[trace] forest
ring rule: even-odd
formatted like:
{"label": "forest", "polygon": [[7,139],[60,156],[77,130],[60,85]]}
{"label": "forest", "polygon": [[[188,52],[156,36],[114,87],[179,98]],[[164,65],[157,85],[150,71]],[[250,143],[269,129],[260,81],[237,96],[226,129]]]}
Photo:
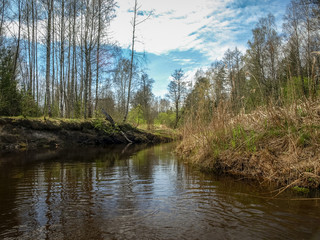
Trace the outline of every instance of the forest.
{"label": "forest", "polygon": [[211,66],[198,71],[192,82],[186,82],[183,69],[178,69],[173,72],[168,87],[168,93],[166,98],[155,97],[152,91],[153,79],[144,72],[145,60],[135,52],[134,45],[136,38],[135,34],[136,20],[139,12],[137,0],[133,5],[131,54],[127,54],[111,39],[109,27],[116,15],[116,2],[112,0],[16,0],[12,1],[2,0],[0,8],[0,49],[1,53],[0,90],[0,115],[5,116],[21,115],[25,117],[44,116],[66,118],[91,118],[101,115],[100,108],[105,108],[118,121],[129,121],[134,124],[162,124],[175,129],[190,121],[190,115],[205,122],[209,122],[219,106],[228,106],[229,112],[235,115],[241,112],[249,113],[261,106],[286,106],[305,99],[315,99],[318,93],[319,83],[319,1],[303,0],[294,0],[287,6],[282,33],[277,30],[275,18],[272,14],[259,19],[252,31],[252,37],[248,42],[247,52],[243,53],[236,48],[227,50],[223,59],[215,61]]}
{"label": "forest", "polygon": [[[65,0],[60,1],[54,0],[43,1],[35,0],[23,0],[11,1],[5,0],[1,2],[0,42],[1,60],[0,85],[0,116],[16,116],[33,117],[44,116],[64,118],[92,118],[101,114],[101,108],[105,108],[117,121],[126,121],[130,110],[130,120],[134,122],[154,120],[156,112],[166,112],[169,108],[169,100],[156,98],[152,93],[152,84],[154,80],[143,71],[144,59],[136,54],[134,50],[135,34],[133,24],[132,53],[126,55],[123,50],[110,40],[109,31],[110,22],[115,18],[116,3],[112,0],[87,1]],[[137,0],[134,6],[134,19],[137,15]]]}

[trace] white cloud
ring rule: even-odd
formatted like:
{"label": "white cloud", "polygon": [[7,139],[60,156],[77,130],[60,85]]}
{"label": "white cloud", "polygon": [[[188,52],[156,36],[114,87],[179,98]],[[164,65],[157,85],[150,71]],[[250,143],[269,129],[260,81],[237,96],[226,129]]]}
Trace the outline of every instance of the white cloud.
{"label": "white cloud", "polygon": [[[251,37],[251,30],[260,18],[265,16],[270,12],[277,16],[280,23],[282,19],[282,14],[285,10],[285,6],[290,0],[279,1],[275,0],[246,1],[234,0],[138,0],[142,10],[147,11],[154,11],[154,15],[149,19],[137,27],[137,33],[136,50],[159,55],[167,60],[165,66],[172,65],[172,68],[168,67],[168,70],[163,70],[159,76],[155,75],[157,80],[154,86],[156,90],[155,95],[163,95],[166,91],[166,87],[170,80],[168,77],[173,68],[183,68],[186,72],[186,79],[194,82],[194,75],[200,66],[208,66],[211,62],[222,59],[227,49],[233,49],[236,47],[244,54],[247,48],[247,42]],[[134,0],[118,0],[119,8],[117,12],[117,16],[111,24],[111,28],[113,35],[113,39],[118,41],[121,47],[127,48],[131,45],[132,33],[132,27],[130,23],[134,13],[127,11],[133,9]],[[163,76],[163,72],[168,72],[167,76]],[[140,15],[140,19],[144,18]]]}
{"label": "white cloud", "polygon": [[192,69],[194,70],[190,70],[185,73],[185,81],[190,84],[189,87],[190,87],[194,86],[196,80],[195,76],[198,70],[199,69]]}
{"label": "white cloud", "polygon": [[[137,27],[137,40],[136,51],[145,51],[156,54],[164,54],[174,50],[188,50],[203,45],[203,40],[199,36],[198,30],[207,25],[211,25],[212,17],[208,17],[212,12],[224,9],[226,5],[231,0],[225,1],[199,0],[196,1],[192,0],[140,0],[141,10],[149,11],[154,10],[154,16],[149,19]],[[111,28],[114,39],[118,41],[122,47],[126,48],[131,45],[132,33],[132,28],[131,23],[133,13],[128,11],[133,8],[133,1],[119,0],[119,8],[117,16],[111,24]],[[138,16],[142,19],[143,17]]]}
{"label": "white cloud", "polygon": [[197,63],[193,60],[195,59],[185,58],[173,58],[172,61],[175,62],[179,63],[181,66],[193,65]]}
{"label": "white cloud", "polygon": [[[237,6],[240,4],[236,0],[153,0],[138,0],[142,10],[150,11],[154,11],[154,16],[137,27],[137,38],[136,51],[144,51],[160,55],[168,53],[174,50],[185,51],[193,49],[199,51],[207,56],[211,61],[222,58],[225,51],[229,48],[233,48],[237,46],[240,50],[244,50],[246,46],[242,36],[251,34],[251,29],[260,17],[268,13],[264,8],[272,2],[269,11],[278,6],[276,1],[263,1],[242,7]],[[117,18],[112,22],[111,27],[114,33],[113,38],[119,42],[121,46],[126,48],[131,45],[132,33],[132,27],[130,24],[133,13],[127,10],[133,9],[134,0],[119,0],[119,9]],[[242,42],[238,41],[242,37]]]}
{"label": "white cloud", "polygon": [[[183,81],[187,83],[188,87],[192,87],[195,83],[196,79],[196,73],[201,69],[196,68],[192,68],[194,69],[184,72],[184,74]],[[204,72],[210,68],[208,67],[203,67],[201,70]],[[173,77],[171,76],[169,77],[168,78],[168,82],[172,81],[173,79]]]}
{"label": "white cloud", "polygon": [[159,88],[153,93],[158,97],[160,97],[165,98],[167,93],[168,93],[166,86],[165,88]]}

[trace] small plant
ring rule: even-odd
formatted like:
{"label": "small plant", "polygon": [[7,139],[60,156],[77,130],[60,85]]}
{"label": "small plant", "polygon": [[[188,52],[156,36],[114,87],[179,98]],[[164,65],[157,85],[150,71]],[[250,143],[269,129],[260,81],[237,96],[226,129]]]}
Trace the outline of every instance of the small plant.
{"label": "small plant", "polygon": [[315,182],[315,179],[310,177],[309,179],[308,177],[308,182]]}
{"label": "small plant", "polygon": [[306,170],[304,171],[309,172],[313,172],[313,168],[306,168]]}
{"label": "small plant", "polygon": [[245,134],[243,129],[240,125],[236,126],[233,130],[232,128],[232,135],[231,144],[232,148],[235,148],[241,144],[241,140],[243,139],[244,134]]}
{"label": "small plant", "polygon": [[297,112],[298,116],[302,117],[306,117],[307,116],[307,112],[303,110],[303,108],[302,107],[298,107],[297,110]]}
{"label": "small plant", "polygon": [[299,145],[303,147],[305,147],[309,145],[311,141],[311,137],[309,133],[308,132],[304,132],[299,136],[298,143]]}
{"label": "small plant", "polygon": [[240,146],[245,146],[247,151],[254,152],[256,151],[256,135],[254,131],[252,129],[250,132],[246,132],[243,128],[242,126],[238,126],[232,130],[232,137],[230,143],[232,148],[234,149]]}
{"label": "small plant", "polygon": [[305,194],[309,193],[309,189],[307,188],[296,186],[291,189],[298,193]]}
{"label": "small plant", "polygon": [[100,131],[104,131],[106,128],[106,126],[103,119],[97,118],[98,119],[94,119],[92,123],[95,129],[99,130]]}
{"label": "small plant", "polygon": [[256,152],[257,148],[256,147],[256,135],[254,131],[252,131],[254,130],[250,131],[250,134],[246,136],[246,145],[247,149],[251,152]]}

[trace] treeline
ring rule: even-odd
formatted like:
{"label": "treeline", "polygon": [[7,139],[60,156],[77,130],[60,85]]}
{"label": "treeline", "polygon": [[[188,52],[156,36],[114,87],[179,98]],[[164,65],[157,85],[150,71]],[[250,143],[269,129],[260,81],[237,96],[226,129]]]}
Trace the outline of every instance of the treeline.
{"label": "treeline", "polygon": [[211,121],[214,111],[221,105],[227,105],[234,115],[242,111],[248,112],[255,109],[259,106],[268,104],[285,105],[304,98],[317,97],[319,88],[319,55],[320,37],[319,0],[294,0],[287,6],[282,33],[277,30],[274,16],[270,14],[266,17],[260,19],[252,31],[252,39],[248,41],[248,50],[244,54],[236,48],[225,53],[223,60],[214,62],[208,69],[198,71],[192,87],[184,81],[184,73],[181,69],[173,72],[166,99],[156,98],[152,92],[153,79],[143,72],[143,64],[138,55],[134,54],[135,24],[143,14],[139,14],[136,0],[133,9],[133,25],[131,54],[126,53],[110,41],[112,34],[109,30],[112,19],[116,17],[116,4],[114,0],[1,0],[0,7],[0,115],[11,116],[15,115],[32,116],[48,115],[54,117],[79,118],[91,118],[100,114],[102,107],[118,121],[127,120],[137,125],[158,123],[173,127],[177,127],[183,122],[199,119]]}
{"label": "treeline", "polygon": [[[109,30],[112,19],[116,17],[116,2],[112,0],[3,0],[0,4],[0,115],[5,116],[21,115],[26,116],[43,116],[73,118],[89,118],[100,115],[102,107],[118,121],[129,119],[137,124],[153,122],[159,111],[166,111],[168,107],[168,100],[155,98],[152,92],[153,80],[143,72],[143,59],[136,54],[129,54],[112,42],[112,34]],[[138,20],[137,0],[132,8],[135,9],[133,18]],[[129,106],[133,107],[128,117]]]}
{"label": "treeline", "polygon": [[[97,106],[99,88],[102,77],[105,70],[105,66],[109,64],[111,52],[107,45],[109,24],[114,16],[115,2],[111,0],[85,0],[81,1],[71,0],[1,0],[0,45],[2,50],[1,63],[10,66],[10,73],[6,76],[13,86],[16,82],[21,94],[28,99],[23,101],[26,106],[21,106],[21,111],[28,115],[41,111],[51,116],[70,117],[91,117],[93,113],[93,106]],[[0,114],[19,114],[18,108],[15,112],[9,112],[14,103],[10,101],[1,101]],[[0,94],[9,98],[15,97],[1,89],[4,93]]]}
{"label": "treeline", "polygon": [[[185,97],[180,97],[180,103],[176,108],[181,114],[185,122],[197,124],[200,122],[207,123],[211,121],[215,111],[226,111],[235,115],[241,112],[249,112],[262,105],[285,106],[302,99],[315,98],[319,95],[320,57],[320,2],[308,0],[293,0],[288,6],[284,17],[283,32],[278,32],[276,25],[275,18],[271,13],[266,17],[260,18],[252,30],[252,39],[248,41],[248,49],[244,55],[236,48],[225,52],[223,60],[215,62],[209,69],[198,71],[195,77],[195,83],[191,90],[183,95],[183,90],[181,94]],[[177,122],[179,117],[177,113]]]}

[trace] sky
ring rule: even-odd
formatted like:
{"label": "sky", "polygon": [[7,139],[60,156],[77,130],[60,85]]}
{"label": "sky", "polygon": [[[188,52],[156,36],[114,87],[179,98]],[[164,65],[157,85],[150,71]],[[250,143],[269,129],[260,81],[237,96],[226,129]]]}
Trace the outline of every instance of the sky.
{"label": "sky", "polygon": [[[282,22],[289,0],[196,0],[138,0],[139,11],[138,22],[144,20],[150,11],[152,13],[151,17],[137,26],[136,31],[136,45],[135,50],[139,53],[144,53],[147,59],[147,63],[145,69],[149,76],[155,80],[153,87],[153,91],[156,96],[164,97],[166,93],[170,78],[175,69],[182,69],[185,73],[186,78],[192,78],[195,72],[200,68],[204,69],[209,66],[216,60],[221,60],[226,50],[237,48],[244,53],[247,47],[247,43],[252,37],[252,31],[260,17],[265,17],[271,12],[276,18],[277,27],[279,34],[281,31]],[[110,31],[112,40],[117,42],[124,49],[130,49],[132,37],[132,24],[134,0],[117,0],[116,18],[111,22]]]}

